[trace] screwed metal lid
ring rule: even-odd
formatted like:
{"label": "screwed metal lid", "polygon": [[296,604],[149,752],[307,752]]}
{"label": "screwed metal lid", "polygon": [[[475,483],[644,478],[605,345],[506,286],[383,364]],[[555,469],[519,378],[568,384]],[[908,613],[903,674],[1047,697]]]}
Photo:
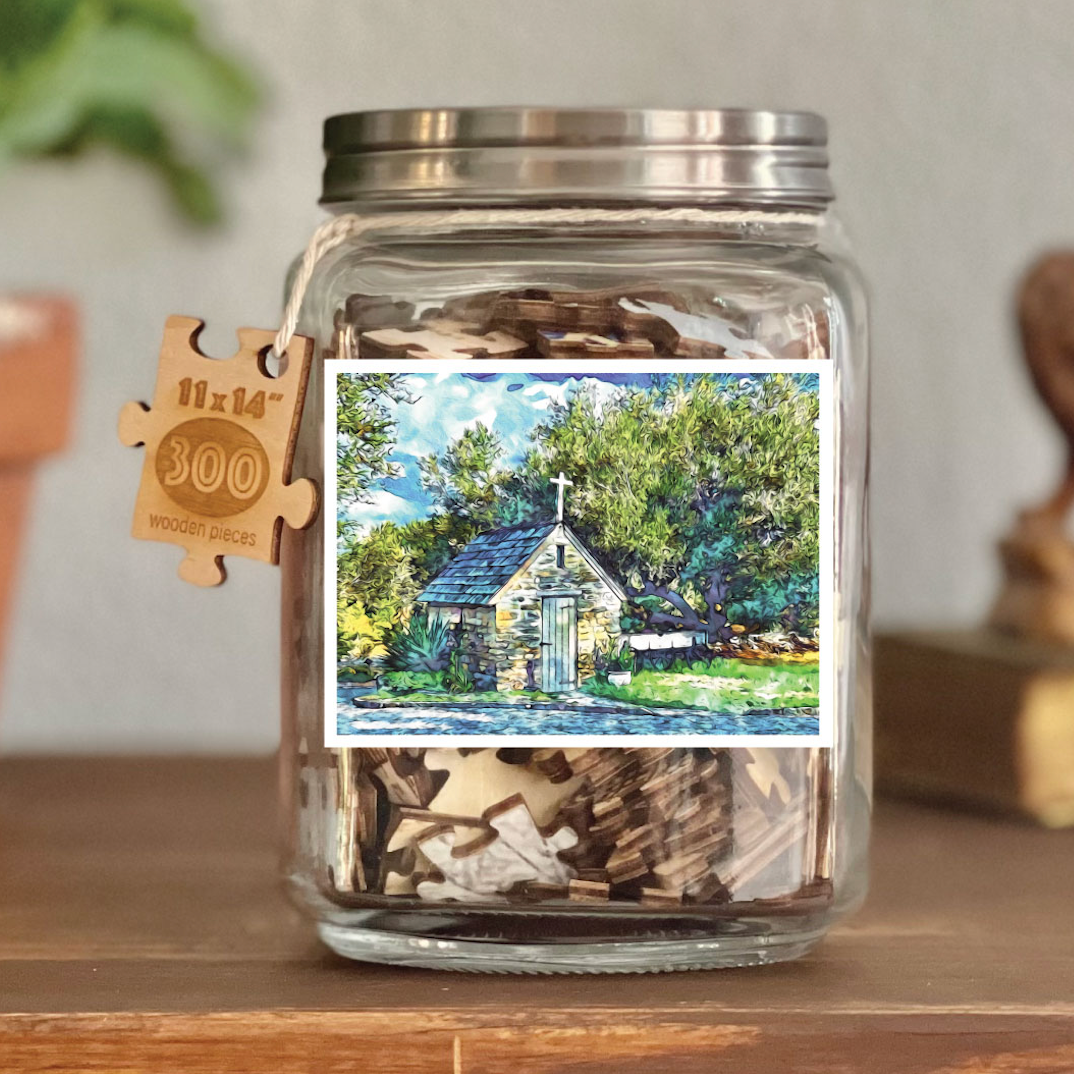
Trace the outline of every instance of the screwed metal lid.
{"label": "screwed metal lid", "polygon": [[726,204],[821,208],[833,197],[828,173],[827,126],[823,118],[813,113],[742,110],[554,109],[513,107],[462,109],[415,109],[350,113],[330,117],[324,124],[325,167],[322,204],[365,202],[378,205],[498,205],[518,203],[591,203]]}

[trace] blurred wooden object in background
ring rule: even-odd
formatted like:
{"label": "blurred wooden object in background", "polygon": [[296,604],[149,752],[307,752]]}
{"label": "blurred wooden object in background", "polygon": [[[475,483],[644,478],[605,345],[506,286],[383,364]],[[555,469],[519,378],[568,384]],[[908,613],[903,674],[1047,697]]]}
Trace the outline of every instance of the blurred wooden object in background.
{"label": "blurred wooden object in background", "polygon": [[1067,467],[1057,489],[1045,503],[1022,513],[1000,547],[1006,578],[991,616],[992,625],[1021,636],[1074,645],[1074,543],[1070,540],[1068,526],[1074,499],[1074,252],[1048,254],[1030,270],[1019,293],[1018,314],[1026,362],[1043,402],[1048,407],[1067,440]]}
{"label": "blurred wooden object in background", "polygon": [[989,628],[975,632],[898,635],[878,638],[876,669],[876,773],[880,790],[968,805],[1017,810],[1049,826],[1074,826],[1074,545],[1069,536],[1070,513],[1074,503],[1074,251],[1045,255],[1030,269],[1018,293],[1018,315],[1026,362],[1038,391],[1068,441],[1067,467],[1056,491],[1045,503],[1023,512],[999,547],[1005,577],[991,615]]}
{"label": "blurred wooden object in background", "polygon": [[0,654],[2,658],[5,629],[12,606],[23,531],[26,523],[34,468],[43,456],[56,452],[65,445],[69,432],[73,398],[73,379],[77,342],[76,318],[73,306],[64,300],[34,296],[0,296]]}
{"label": "blurred wooden object in background", "polygon": [[895,795],[991,811],[1015,811],[1051,827],[1074,826],[1074,649],[1005,635],[989,630],[879,635],[875,648],[875,735],[877,788]]}

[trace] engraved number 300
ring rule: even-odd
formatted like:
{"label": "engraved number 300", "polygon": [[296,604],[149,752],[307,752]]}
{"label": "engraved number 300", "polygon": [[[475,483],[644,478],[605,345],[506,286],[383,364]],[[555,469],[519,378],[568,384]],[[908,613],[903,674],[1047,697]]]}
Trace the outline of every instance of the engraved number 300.
{"label": "engraved number 300", "polygon": [[197,491],[206,494],[214,493],[226,480],[227,489],[234,498],[241,500],[248,499],[260,489],[264,464],[258,454],[248,448],[240,448],[228,459],[226,451],[219,443],[209,440],[202,441],[192,453],[190,442],[185,436],[172,434],[165,445],[170,452],[171,469],[163,478],[164,484],[170,486],[184,485],[189,479]]}

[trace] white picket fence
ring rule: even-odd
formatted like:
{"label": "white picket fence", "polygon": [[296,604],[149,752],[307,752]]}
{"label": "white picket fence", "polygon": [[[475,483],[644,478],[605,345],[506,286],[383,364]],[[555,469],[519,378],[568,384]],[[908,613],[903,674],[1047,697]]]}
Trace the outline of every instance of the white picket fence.
{"label": "white picket fence", "polygon": [[634,651],[647,651],[677,649],[688,649],[698,644],[706,643],[707,637],[706,632],[686,631],[659,634],[653,633],[644,633],[623,636]]}

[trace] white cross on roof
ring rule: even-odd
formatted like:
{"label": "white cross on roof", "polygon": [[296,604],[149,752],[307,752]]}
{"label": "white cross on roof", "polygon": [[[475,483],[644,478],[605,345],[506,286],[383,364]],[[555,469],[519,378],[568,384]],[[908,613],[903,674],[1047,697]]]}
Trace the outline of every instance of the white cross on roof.
{"label": "white cross on roof", "polygon": [[564,510],[565,488],[574,484],[571,480],[567,479],[564,473],[560,471],[558,478],[550,479],[550,483],[557,486],[557,522],[562,523],[564,519]]}

